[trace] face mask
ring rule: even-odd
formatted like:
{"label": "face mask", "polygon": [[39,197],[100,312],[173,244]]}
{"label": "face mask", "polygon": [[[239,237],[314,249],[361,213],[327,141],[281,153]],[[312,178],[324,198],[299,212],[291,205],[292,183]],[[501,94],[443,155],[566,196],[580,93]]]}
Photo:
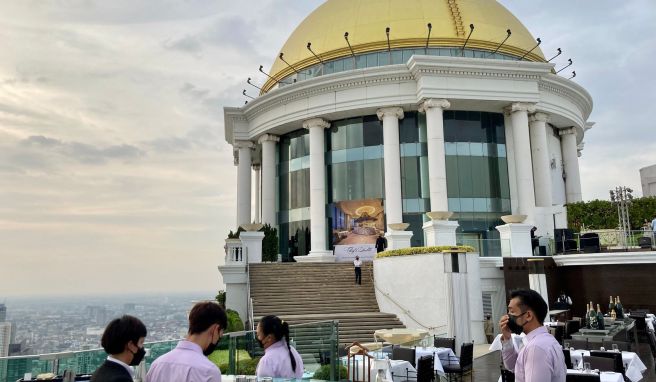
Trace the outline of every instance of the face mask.
{"label": "face mask", "polygon": [[141,348],[138,348],[137,352],[133,354],[133,358],[129,365],[132,366],[137,366],[141,363],[145,356],[146,352],[144,348],[140,347]]}
{"label": "face mask", "polygon": [[522,333],[523,331],[523,327],[526,323],[519,325],[517,322],[517,318],[518,318],[525,314],[526,312],[523,313],[517,316],[515,316],[508,314],[509,319],[507,325],[510,331],[515,334],[518,335]]}
{"label": "face mask", "polygon": [[203,351],[204,356],[208,356],[214,352],[220,340],[220,336],[219,339],[216,343],[210,343],[207,348]]}

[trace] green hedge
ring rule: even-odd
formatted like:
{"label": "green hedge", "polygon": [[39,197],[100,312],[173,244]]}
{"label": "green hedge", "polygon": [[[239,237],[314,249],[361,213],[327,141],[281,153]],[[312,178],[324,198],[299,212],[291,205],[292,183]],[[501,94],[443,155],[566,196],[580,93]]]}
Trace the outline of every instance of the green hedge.
{"label": "green hedge", "polygon": [[[568,226],[576,231],[580,231],[583,225],[588,229],[616,229],[619,224],[617,207],[607,200],[594,200],[586,202],[570,203],[567,207]],[[633,230],[640,230],[645,220],[651,222],[656,216],[656,197],[635,198],[629,209],[631,228]]]}
{"label": "green hedge", "polygon": [[440,253],[446,250],[451,250],[455,249],[459,251],[473,252],[476,250],[470,246],[432,246],[430,247],[415,247],[384,251],[377,254],[375,258],[380,258],[398,256],[406,256],[420,254],[425,254]]}
{"label": "green hedge", "polygon": [[[323,365],[316,371],[313,377],[315,379],[328,381],[331,380],[330,375],[330,365]],[[347,367],[340,365],[338,367],[339,376],[336,380],[343,380],[347,378]]]}

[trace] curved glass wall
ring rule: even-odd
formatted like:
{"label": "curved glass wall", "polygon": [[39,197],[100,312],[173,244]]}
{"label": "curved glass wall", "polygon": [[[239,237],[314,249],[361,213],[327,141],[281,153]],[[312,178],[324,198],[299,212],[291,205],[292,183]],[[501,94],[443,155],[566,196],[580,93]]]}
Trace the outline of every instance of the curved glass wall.
{"label": "curved glass wall", "polygon": [[[458,232],[460,242],[480,248],[482,255],[500,255],[499,235],[494,226],[501,224],[500,216],[510,214],[510,200],[503,118],[502,114],[479,112],[445,111],[444,118],[448,203],[460,225]],[[384,231],[384,174],[382,122],[374,115],[331,122],[332,127],[326,131],[327,221],[330,249],[336,243],[356,244],[365,236],[374,236]],[[284,260],[290,260],[293,256],[306,254],[310,251],[309,168],[309,135],[303,130],[281,136],[279,156],[279,205],[280,247]],[[399,124],[403,218],[413,232],[412,246],[424,246],[423,224],[427,219],[424,213],[430,211],[425,115],[417,112],[407,112]],[[348,234],[357,230],[359,236]]]}
{"label": "curved glass wall", "polygon": [[283,78],[279,83],[281,87],[297,82],[325,75],[349,70],[399,64],[404,64],[414,55],[446,56],[457,57],[482,58],[504,60],[511,60],[516,61],[520,59],[510,55],[499,53],[492,53],[487,51],[476,49],[470,49],[452,48],[444,47],[446,48],[420,48],[394,49],[389,52],[385,51],[362,54],[356,54],[355,57],[351,56],[328,61],[311,66]]}

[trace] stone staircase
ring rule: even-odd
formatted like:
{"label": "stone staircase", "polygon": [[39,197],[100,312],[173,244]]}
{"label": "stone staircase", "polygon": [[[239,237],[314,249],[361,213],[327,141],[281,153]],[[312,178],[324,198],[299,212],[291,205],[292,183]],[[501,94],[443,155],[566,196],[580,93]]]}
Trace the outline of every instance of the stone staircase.
{"label": "stone staircase", "polygon": [[[271,314],[279,316],[292,325],[327,320],[337,320],[339,324],[339,342],[342,347],[355,341],[362,342],[373,342],[373,332],[378,329],[403,328],[403,325],[395,315],[380,312],[377,303],[372,278],[372,263],[363,264],[362,285],[354,285],[354,272],[352,263],[272,263],[267,264],[250,264],[251,296],[253,300],[254,321],[258,322],[261,317]],[[321,329],[299,327],[293,330],[298,334],[319,335]],[[297,348],[303,343],[296,338]]]}

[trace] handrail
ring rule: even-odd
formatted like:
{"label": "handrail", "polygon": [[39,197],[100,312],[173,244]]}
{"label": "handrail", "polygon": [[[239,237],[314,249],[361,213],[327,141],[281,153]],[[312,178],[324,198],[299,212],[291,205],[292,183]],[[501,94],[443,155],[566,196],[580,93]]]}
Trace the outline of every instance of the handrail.
{"label": "handrail", "polygon": [[372,282],[374,286],[374,288],[399,308],[400,308],[405,315],[406,315],[416,323],[423,328],[428,330],[430,332],[435,332],[437,328],[445,327],[445,325],[434,327],[428,326],[422,323],[415,318],[412,314],[410,310],[404,307],[390,296],[389,293],[385,292],[379,288],[374,277],[373,272],[373,264],[370,270]]}

